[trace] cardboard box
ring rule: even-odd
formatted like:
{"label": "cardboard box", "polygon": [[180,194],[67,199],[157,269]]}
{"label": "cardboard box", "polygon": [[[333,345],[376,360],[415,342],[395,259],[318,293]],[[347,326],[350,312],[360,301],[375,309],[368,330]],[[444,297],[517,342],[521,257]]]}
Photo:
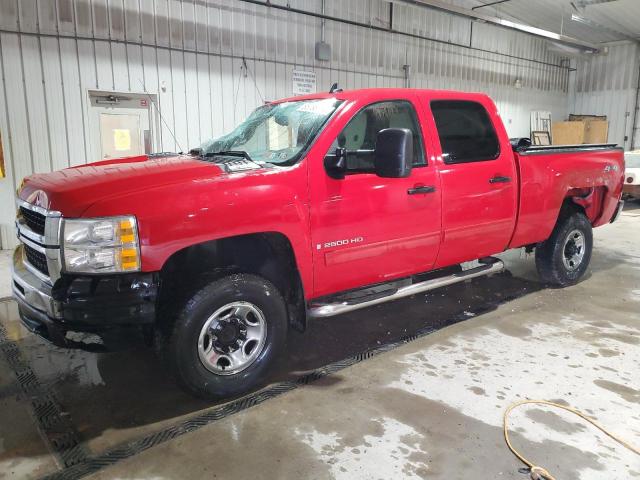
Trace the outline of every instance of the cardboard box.
{"label": "cardboard box", "polygon": [[585,134],[584,143],[589,144],[598,144],[607,143],[608,139],[608,121],[604,120],[594,120],[585,122]]}
{"label": "cardboard box", "polygon": [[608,119],[606,115],[585,115],[569,114],[569,121],[579,121],[585,123],[585,133],[584,144],[590,144],[607,143],[608,139]]}
{"label": "cardboard box", "polygon": [[[584,119],[586,120],[578,121],[554,122],[552,126],[552,145],[598,144],[607,143],[608,139],[608,121],[604,120]],[[578,116],[572,115],[573,119]]]}
{"label": "cardboard box", "polygon": [[570,114],[568,120],[571,121],[606,121],[608,120],[606,115],[599,116],[597,115],[582,115]]}
{"label": "cardboard box", "polygon": [[585,122],[576,122],[568,121],[566,122],[553,122],[552,127],[552,145],[575,145],[584,143],[585,135]]}

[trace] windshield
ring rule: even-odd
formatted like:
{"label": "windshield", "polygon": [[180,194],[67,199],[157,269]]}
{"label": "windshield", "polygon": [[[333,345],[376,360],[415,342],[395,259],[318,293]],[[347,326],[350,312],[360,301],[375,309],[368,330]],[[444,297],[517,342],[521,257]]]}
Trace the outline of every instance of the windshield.
{"label": "windshield", "polygon": [[626,168],[640,168],[640,153],[629,153],[625,154],[625,164]]}
{"label": "windshield", "polygon": [[228,134],[205,142],[201,147],[201,156],[212,157],[221,154],[242,155],[255,162],[282,165],[291,165],[296,162],[341,102],[333,98],[325,99],[293,101],[266,105],[259,107],[241,124]]}

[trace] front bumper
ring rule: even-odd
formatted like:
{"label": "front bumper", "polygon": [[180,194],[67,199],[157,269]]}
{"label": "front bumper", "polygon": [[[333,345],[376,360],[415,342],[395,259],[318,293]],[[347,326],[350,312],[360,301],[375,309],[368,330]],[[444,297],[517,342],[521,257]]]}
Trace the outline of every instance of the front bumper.
{"label": "front bumper", "polygon": [[159,287],[159,276],[154,273],[141,273],[98,276],[75,276],[63,275],[52,285],[33,272],[27,265],[23,257],[23,247],[19,246],[13,254],[12,281],[13,294],[18,303],[20,317],[26,328],[60,347],[85,349],[94,351],[119,349],[142,340],[156,318],[156,303]]}

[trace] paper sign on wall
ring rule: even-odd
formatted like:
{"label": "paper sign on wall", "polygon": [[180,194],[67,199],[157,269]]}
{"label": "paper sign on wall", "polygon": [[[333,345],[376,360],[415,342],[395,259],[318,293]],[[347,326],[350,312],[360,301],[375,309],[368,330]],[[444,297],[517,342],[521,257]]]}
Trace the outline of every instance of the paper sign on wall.
{"label": "paper sign on wall", "polygon": [[317,92],[316,91],[316,73],[314,72],[298,70],[293,70],[292,76],[293,92],[293,96],[299,95],[303,95]]}
{"label": "paper sign on wall", "polygon": [[131,135],[129,129],[113,129],[114,141],[114,146],[115,150],[120,151],[127,151],[131,149]]}

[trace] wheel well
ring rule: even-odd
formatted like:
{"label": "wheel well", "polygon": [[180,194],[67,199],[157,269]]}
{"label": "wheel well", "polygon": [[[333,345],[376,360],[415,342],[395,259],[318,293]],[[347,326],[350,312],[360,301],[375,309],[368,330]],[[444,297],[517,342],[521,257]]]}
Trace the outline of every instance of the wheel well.
{"label": "wheel well", "polygon": [[306,328],[306,313],[302,283],[297,267],[293,249],[287,237],[277,232],[266,232],[219,239],[190,246],[175,253],[165,262],[160,273],[159,311],[164,313],[159,321],[165,322],[175,317],[176,310],[196,291],[217,278],[234,273],[252,273],[263,277],[275,285],[283,296],[287,305],[290,326],[302,331]]}
{"label": "wheel well", "polygon": [[577,212],[583,213],[593,225],[599,219],[602,214],[607,189],[603,186],[590,188],[576,188],[569,191],[564,199],[560,214],[560,219],[565,215]]}
{"label": "wheel well", "polygon": [[559,219],[563,219],[575,213],[579,213],[586,214],[585,209],[582,205],[578,204],[575,200],[580,197],[572,196],[567,196],[564,200],[560,210]]}

